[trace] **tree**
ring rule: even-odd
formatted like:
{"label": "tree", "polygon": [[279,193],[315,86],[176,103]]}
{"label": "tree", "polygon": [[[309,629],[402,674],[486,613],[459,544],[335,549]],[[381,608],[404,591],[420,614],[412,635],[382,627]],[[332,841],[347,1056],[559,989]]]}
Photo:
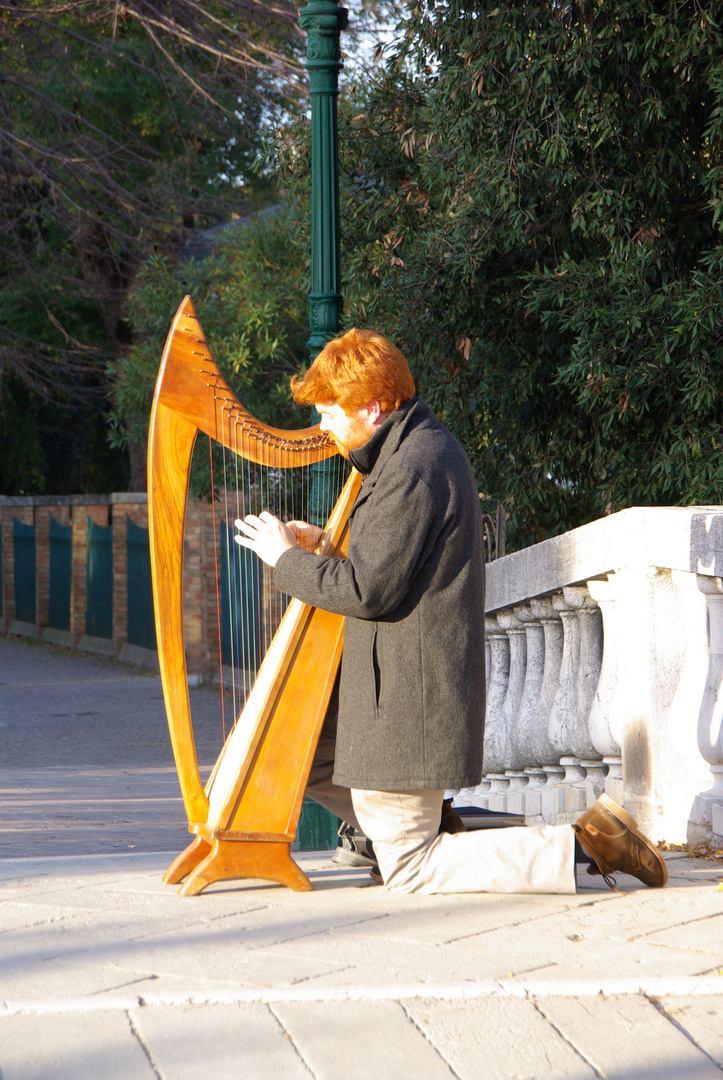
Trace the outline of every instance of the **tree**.
{"label": "tree", "polygon": [[[268,185],[252,171],[262,126],[300,101],[300,36],[294,4],[285,0],[214,0],[200,5],[193,0],[135,0],[111,4],[97,0],[0,0],[3,55],[0,77],[0,279],[2,283],[0,365],[4,388],[6,441],[12,441],[15,419],[6,406],[24,396],[37,415],[44,400],[67,408],[103,404],[109,362],[123,359],[133,334],[123,311],[126,294],[142,258],[153,252],[169,252],[182,245],[194,231],[248,209]],[[42,487],[48,479],[36,452],[30,483]],[[143,451],[134,453],[134,486],[144,483]]]}
{"label": "tree", "polygon": [[[723,464],[717,449],[723,411],[719,390],[722,373],[721,125],[723,121],[723,44],[718,5],[709,0],[586,0],[580,3],[429,2],[415,3],[398,44],[372,85],[359,85],[343,107],[342,132],[346,186],[342,217],[348,322],[380,327],[407,351],[421,390],[469,451],[483,492],[503,499],[510,513],[511,541],[518,546],[631,504],[719,502],[723,488]],[[289,184],[298,191],[307,183],[307,149],[299,132],[284,155]]]}
{"label": "tree", "polygon": [[[289,209],[279,205],[221,229],[208,256],[198,259],[161,255],[150,258],[141,267],[129,296],[128,311],[135,338],[125,357],[115,365],[112,420],[113,441],[146,444],[150,408],[162,350],[174,314],[185,294],[191,294],[215,361],[245,407],[256,417],[275,426],[307,426],[308,418],[294,404],[289,393],[289,378],[300,369],[306,354],[308,290],[306,262],[296,242]],[[193,481],[196,492],[208,495],[207,453],[196,464]]]}

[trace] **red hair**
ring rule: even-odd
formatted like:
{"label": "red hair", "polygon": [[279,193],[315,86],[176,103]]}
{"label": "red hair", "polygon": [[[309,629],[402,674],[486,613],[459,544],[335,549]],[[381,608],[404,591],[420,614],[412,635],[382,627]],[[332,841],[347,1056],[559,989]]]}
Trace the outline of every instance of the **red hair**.
{"label": "red hair", "polygon": [[383,336],[372,331],[353,328],[342,335],[328,342],[305,373],[291,378],[291,388],[295,402],[304,405],[325,405],[338,404],[347,415],[365,407],[371,400],[378,400],[382,413],[389,414],[414,397],[415,386],[407,361],[399,349]]}

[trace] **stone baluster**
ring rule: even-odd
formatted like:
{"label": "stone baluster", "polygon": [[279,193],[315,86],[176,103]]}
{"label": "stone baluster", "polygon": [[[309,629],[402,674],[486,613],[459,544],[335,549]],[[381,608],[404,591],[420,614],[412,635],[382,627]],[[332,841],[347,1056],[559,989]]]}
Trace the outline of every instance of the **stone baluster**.
{"label": "stone baluster", "polygon": [[563,649],[558,690],[550,717],[549,736],[560,754],[560,764],[565,770],[563,795],[557,823],[573,821],[589,806],[586,785],[586,764],[593,769],[601,765],[591,740],[588,721],[599,675],[602,656],[602,628],[600,611],[585,587],[573,586],[564,589],[553,597],[553,606],[559,611],[563,624]]}
{"label": "stone baluster", "polygon": [[621,735],[619,720],[615,715],[614,704],[618,681],[618,652],[620,639],[616,618],[614,575],[609,575],[608,580],[590,580],[587,584],[590,595],[599,606],[603,625],[603,648],[601,669],[592,701],[589,717],[590,742],[601,757],[620,757]]}
{"label": "stone baluster", "polygon": [[542,679],[534,716],[531,721],[528,737],[530,744],[530,755],[533,760],[533,766],[557,766],[559,759],[559,753],[549,737],[550,718],[559,685],[563,646],[563,628],[560,616],[553,606],[552,597],[541,597],[530,600],[530,610],[533,616],[540,620],[543,632],[543,668]]}
{"label": "stone baluster", "polygon": [[497,611],[497,624],[508,634],[510,663],[508,684],[503,707],[503,713],[506,736],[503,766],[505,771],[515,766],[515,755],[512,740],[512,733],[515,729],[524,690],[527,662],[525,625],[516,616],[512,610]]}
{"label": "stone baluster", "polygon": [[498,623],[497,618],[488,615],[485,620],[486,634],[490,649],[490,674],[487,700],[484,748],[484,764],[485,774],[503,772],[506,767],[508,738],[503,711],[510,675],[510,650],[508,636]]}
{"label": "stone baluster", "polygon": [[510,733],[511,753],[509,766],[513,771],[539,765],[541,760],[537,753],[534,737],[534,728],[544,669],[544,634],[542,625],[533,613],[528,603],[514,606],[513,612],[515,617],[524,628],[526,661],[524,684],[516,717],[511,722]]}
{"label": "stone baluster", "polygon": [[697,842],[718,843],[723,834],[723,579],[698,574],[697,587],[707,600],[709,637],[708,646],[708,667],[705,688],[700,709],[697,728],[697,741],[700,753],[708,764],[713,777],[713,785],[695,797],[688,830],[691,839]]}
{"label": "stone baluster", "polygon": [[507,794],[511,780],[505,774],[497,773],[489,773],[486,778],[489,782],[490,786],[487,798],[487,808],[493,811],[504,812],[507,810]]}
{"label": "stone baluster", "polygon": [[526,815],[526,801],[527,789],[529,782],[529,776],[526,772],[508,770],[505,774],[509,781],[509,788],[507,793],[506,804],[507,812],[515,814]]}
{"label": "stone baluster", "polygon": [[531,767],[525,769],[525,773],[528,777],[528,783],[524,793],[525,797],[525,809],[526,825],[541,825],[545,823],[543,815],[542,802],[542,792],[547,782],[547,774],[544,768]]}
{"label": "stone baluster", "polygon": [[470,789],[470,795],[467,801],[467,805],[476,805],[482,808],[488,808],[490,787],[491,783],[487,777],[483,777],[479,785],[473,789]]}
{"label": "stone baluster", "polygon": [[560,818],[565,808],[565,795],[563,783],[565,768],[561,765],[545,765],[544,770],[546,781],[540,792],[541,800],[541,814],[545,824],[560,824]]}
{"label": "stone baluster", "polygon": [[596,759],[596,751],[591,741],[588,720],[599,675],[602,656],[602,629],[599,609],[585,587],[571,585],[553,597],[553,606],[559,611],[563,624],[563,649],[558,690],[551,713],[549,731],[550,739],[561,755],[573,756],[579,759]]}
{"label": "stone baluster", "polygon": [[618,674],[618,655],[622,640],[618,624],[618,609],[615,602],[616,587],[615,574],[610,574],[607,580],[591,580],[587,582],[589,592],[600,608],[603,627],[603,645],[602,664],[588,720],[591,741],[607,770],[604,780],[604,791],[619,804],[623,801],[620,710],[616,708],[616,700],[620,685]]}

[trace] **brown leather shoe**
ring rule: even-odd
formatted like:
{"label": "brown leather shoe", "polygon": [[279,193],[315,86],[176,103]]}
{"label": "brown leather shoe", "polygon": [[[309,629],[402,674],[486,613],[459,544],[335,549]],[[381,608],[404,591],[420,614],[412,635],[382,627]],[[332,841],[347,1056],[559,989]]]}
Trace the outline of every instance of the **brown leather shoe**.
{"label": "brown leather shoe", "polygon": [[633,817],[604,793],[591,808],[572,826],[582,846],[594,860],[607,883],[611,884],[608,878],[616,872],[629,874],[636,877],[649,887],[663,887],[668,881],[668,872],[666,862],[653,843],[640,832]]}
{"label": "brown leather shoe", "polygon": [[448,833],[453,834],[467,831],[466,825],[452,804],[452,799],[443,800],[439,833]]}

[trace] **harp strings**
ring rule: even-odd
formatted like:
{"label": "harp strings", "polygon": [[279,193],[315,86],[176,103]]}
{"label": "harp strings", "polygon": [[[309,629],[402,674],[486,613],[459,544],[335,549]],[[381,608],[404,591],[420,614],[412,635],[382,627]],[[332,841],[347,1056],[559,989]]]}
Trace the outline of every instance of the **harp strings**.
{"label": "harp strings", "polygon": [[[250,513],[258,515],[265,509],[284,521],[303,520],[324,527],[350,470],[347,462],[339,455],[311,464],[288,467],[290,448],[295,446],[300,459],[299,443],[263,432],[231,396],[221,376],[208,372],[207,398],[210,464],[212,497],[219,670],[222,688],[221,715],[224,742],[227,738],[223,688],[230,692],[234,721],[239,717],[262,661],[290,599],[273,587],[273,570],[265,566],[254,553],[235,543],[234,521]],[[255,459],[262,456],[269,464],[259,464]],[[218,447],[214,466],[214,443]],[[264,444],[264,452],[259,454],[260,444]]]}

